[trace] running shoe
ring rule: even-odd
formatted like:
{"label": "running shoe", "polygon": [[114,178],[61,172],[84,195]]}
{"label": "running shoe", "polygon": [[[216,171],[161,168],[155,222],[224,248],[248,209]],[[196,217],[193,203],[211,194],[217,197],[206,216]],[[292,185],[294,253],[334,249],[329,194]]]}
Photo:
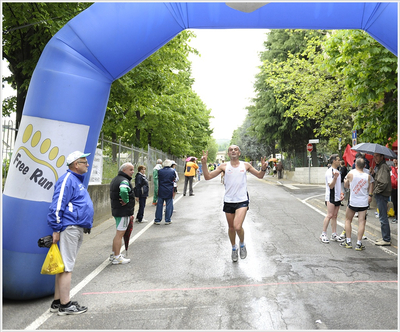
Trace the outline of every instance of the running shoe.
{"label": "running shoe", "polygon": [[245,259],[247,256],[247,250],[245,245],[241,246],[240,247],[240,257],[241,259]]}
{"label": "running shoe", "polygon": [[113,265],[124,264],[126,264],[130,262],[130,259],[128,259],[124,257],[121,255],[117,256],[119,257],[114,256],[114,258],[112,262]]}
{"label": "running shoe", "polygon": [[350,242],[345,241],[341,243],[340,242],[340,246],[347,249],[352,249],[352,243]]}
{"label": "running shoe", "polygon": [[339,236],[336,234],[332,234],[331,239],[331,241],[343,242],[345,239],[340,236]]}
{"label": "running shoe", "polygon": [[[60,303],[55,303],[55,301],[53,301],[50,308],[50,312],[53,313],[58,312],[61,305]],[[76,301],[72,301],[71,304],[75,305],[87,310],[88,309],[84,306],[79,306],[78,302]]]}
{"label": "running shoe", "polygon": [[232,260],[233,262],[237,262],[238,260],[238,249],[236,248],[237,249],[232,249]]}
{"label": "running shoe", "polygon": [[355,248],[355,250],[360,251],[365,250],[365,246],[361,244],[357,244]]}
{"label": "running shoe", "polygon": [[162,223],[160,222],[154,221],[155,226],[156,225],[160,225]]}
{"label": "running shoe", "polygon": [[364,234],[363,233],[362,240],[367,240],[367,236]]}
{"label": "running shoe", "polygon": [[329,240],[326,234],[321,234],[320,239],[323,243],[329,243]]}
{"label": "running shoe", "polygon": [[346,240],[346,232],[347,231],[343,230],[340,236],[340,238],[344,240],[345,238]]}
{"label": "running shoe", "polygon": [[66,315],[76,315],[84,313],[88,310],[88,308],[84,306],[80,306],[76,301],[74,302],[70,302],[68,307],[65,307],[61,305],[59,308],[58,314],[59,316]]}

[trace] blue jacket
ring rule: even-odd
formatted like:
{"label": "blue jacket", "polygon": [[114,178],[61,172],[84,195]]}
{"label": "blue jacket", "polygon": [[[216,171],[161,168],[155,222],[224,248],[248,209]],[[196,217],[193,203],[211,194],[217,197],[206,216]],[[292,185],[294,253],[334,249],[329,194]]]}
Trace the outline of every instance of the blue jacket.
{"label": "blue jacket", "polygon": [[158,171],[158,182],[159,186],[158,193],[158,197],[165,199],[169,199],[172,198],[173,194],[174,182],[176,176],[175,171],[173,168],[169,167],[164,167]]}
{"label": "blue jacket", "polygon": [[94,211],[93,204],[88,192],[83,184],[84,176],[73,172],[71,170],[67,170],[67,172],[58,179],[56,183],[52,201],[49,209],[49,213],[47,217],[48,224],[55,232],[64,231],[67,226],[74,225],[86,228],[92,228]]}

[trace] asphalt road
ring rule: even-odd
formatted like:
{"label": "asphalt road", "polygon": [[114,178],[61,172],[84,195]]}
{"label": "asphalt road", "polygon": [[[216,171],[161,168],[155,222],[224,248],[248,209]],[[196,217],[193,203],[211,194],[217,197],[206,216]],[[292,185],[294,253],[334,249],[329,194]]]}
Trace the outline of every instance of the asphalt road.
{"label": "asphalt road", "polygon": [[177,195],[172,225],[152,225],[155,207],[147,206],[145,212],[146,224],[135,224],[128,253],[131,264],[112,266],[108,259],[115,230],[114,221],[111,219],[94,228],[86,238],[79,254],[72,280],[72,295],[74,300],[89,307],[88,313],[76,316],[59,316],[48,312],[52,297],[23,302],[3,300],[2,329],[53,330],[165,330],[311,330],[320,329],[343,330],[357,329],[380,330],[398,329],[398,260],[396,248],[384,249],[373,245],[371,241],[365,241],[366,250],[361,252],[341,248],[337,243],[323,244],[319,241],[324,211],[308,203],[308,198],[321,195],[321,186],[304,186],[300,188],[283,187],[248,175],[248,189],[250,197],[250,207],[244,225],[248,257],[233,264],[225,217],[222,208],[224,188],[219,179],[196,182],[194,197]]}

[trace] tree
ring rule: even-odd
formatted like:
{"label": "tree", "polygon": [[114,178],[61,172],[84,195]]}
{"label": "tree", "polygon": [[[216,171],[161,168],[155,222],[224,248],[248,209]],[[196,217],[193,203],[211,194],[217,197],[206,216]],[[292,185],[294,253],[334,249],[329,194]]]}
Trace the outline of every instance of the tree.
{"label": "tree", "polygon": [[210,111],[192,89],[193,79],[191,79],[191,64],[188,58],[189,52],[198,53],[188,45],[188,41],[195,36],[192,32],[184,31],[177,36],[125,75],[113,83],[106,114],[102,129],[103,133],[113,141],[120,137],[127,143],[144,148],[149,144],[154,147],[177,156],[192,155],[200,154],[207,145],[212,132],[209,125]]}
{"label": "tree", "polygon": [[248,115],[243,124],[239,128],[235,130],[232,137],[231,144],[238,145],[241,149],[241,154],[242,158],[249,160],[260,160],[262,157],[270,155],[272,150],[271,147],[262,142],[254,135],[250,129],[251,125],[252,127],[251,119]]}
{"label": "tree", "polygon": [[286,60],[290,53],[300,54],[306,49],[307,43],[306,36],[312,37],[321,33],[317,31],[307,30],[272,30],[268,35],[268,40],[264,43],[265,51],[261,53],[260,58],[264,63],[256,77],[255,88],[257,95],[253,100],[254,104],[247,107],[251,119],[252,125],[249,129],[254,135],[266,145],[271,147],[271,153],[275,156],[277,149],[286,151],[290,154],[294,151],[304,151],[309,138],[313,136],[314,121],[309,121],[301,127],[298,126],[299,119],[287,117],[285,113],[289,107],[276,99],[274,89],[267,81],[271,74],[265,68],[265,63],[269,63],[274,61],[281,62]]}
{"label": "tree", "polygon": [[352,115],[353,109],[351,103],[346,101],[346,92],[341,77],[335,77],[323,69],[323,58],[321,54],[321,46],[326,34],[307,38],[307,47],[302,53],[290,54],[286,60],[281,62],[264,62],[264,69],[269,74],[266,81],[273,89],[275,98],[286,107],[285,118],[291,118],[296,120],[296,130],[309,125],[310,121],[313,125],[313,137],[329,140],[332,149],[336,148],[339,137],[346,137],[350,142],[352,125]]}
{"label": "tree", "polygon": [[10,76],[3,78],[3,82],[8,82],[15,89],[17,93],[16,97],[10,97],[3,101],[3,115],[8,115],[16,111],[16,128],[18,129],[21,119],[23,109],[30,80],[37,63],[44,48],[53,35],[71,19],[85,9],[89,7],[92,3],[34,2],[2,2],[3,24],[3,58],[8,61],[11,74]]}
{"label": "tree", "polygon": [[379,143],[385,145],[391,136],[393,143],[397,138],[398,88],[398,58],[366,33],[360,30],[341,30],[332,32],[323,44],[324,54],[324,62],[327,70],[332,74],[342,79],[347,92],[347,99],[356,109],[354,116],[354,128],[360,132],[360,137],[363,141]]}

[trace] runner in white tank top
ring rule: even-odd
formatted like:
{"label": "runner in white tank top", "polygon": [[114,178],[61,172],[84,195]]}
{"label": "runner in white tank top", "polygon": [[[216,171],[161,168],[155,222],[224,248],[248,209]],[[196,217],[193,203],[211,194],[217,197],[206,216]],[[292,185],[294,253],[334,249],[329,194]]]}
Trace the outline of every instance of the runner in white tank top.
{"label": "runner in white tank top", "polygon": [[244,162],[240,161],[238,167],[233,167],[229,161],[226,165],[225,178],[224,182],[225,186],[225,191],[224,202],[232,203],[236,203],[243,202],[248,200],[247,191],[247,183],[246,170]]}
{"label": "runner in white tank top", "polygon": [[244,241],[244,231],[242,226],[248,209],[249,202],[247,192],[247,184],[246,173],[247,171],[261,179],[265,174],[268,164],[265,157],[261,159],[261,170],[257,171],[250,163],[240,161],[239,157],[241,153],[239,146],[233,145],[228,148],[228,154],[230,159],[230,163],[224,163],[220,165],[214,170],[209,173],[207,166],[208,151],[203,151],[203,155],[201,159],[204,176],[205,180],[209,180],[217,176],[223,172],[225,173],[225,180],[224,178],[226,192],[224,198],[224,205],[223,210],[225,213],[228,224],[228,234],[232,247],[232,261],[237,263],[238,257],[238,247],[236,244],[236,235],[238,235],[240,242],[240,258],[243,259],[248,255]]}
{"label": "runner in white tank top", "polygon": [[366,214],[368,207],[372,200],[372,195],[373,189],[372,178],[369,174],[364,172],[365,162],[364,158],[357,158],[355,164],[356,168],[347,174],[344,180],[344,185],[346,188],[350,188],[350,195],[349,206],[346,208],[345,225],[346,240],[339,245],[347,249],[352,249],[351,235],[352,229],[352,220],[356,212],[358,212],[358,220],[357,243],[355,250],[360,251],[365,249],[361,241],[365,230],[366,218]]}

